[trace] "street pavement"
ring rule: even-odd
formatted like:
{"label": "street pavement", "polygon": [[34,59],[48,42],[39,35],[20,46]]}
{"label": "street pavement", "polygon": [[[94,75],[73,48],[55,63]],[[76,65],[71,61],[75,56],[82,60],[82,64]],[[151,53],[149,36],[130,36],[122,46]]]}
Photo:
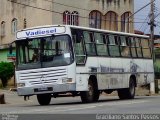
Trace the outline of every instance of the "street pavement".
{"label": "street pavement", "polygon": [[[2,114],[2,120],[6,120],[4,116],[6,114],[11,114],[16,116],[13,117],[20,117],[16,115],[22,115],[20,120],[28,120],[28,119],[32,120],[50,120],[50,118],[55,118],[55,120],[75,120],[73,119],[80,120],[90,120],[99,119],[95,117],[100,114],[104,114],[111,115],[119,114],[123,115],[130,114],[134,115],[133,114],[137,115],[142,114],[158,114],[160,115],[160,96],[159,95],[147,96],[136,96],[135,99],[131,100],[119,100],[118,96],[115,95],[117,94],[110,95],[102,94],[99,101],[95,103],[91,103],[85,104],[81,103],[81,101],[80,97],[70,97],[52,98],[50,105],[46,106],[40,106],[37,101],[36,96],[32,96],[28,101],[24,101],[23,97],[18,96],[16,92],[14,92],[7,90],[0,90],[0,93],[4,93],[5,94],[6,104],[0,104],[0,114]],[[149,120],[152,118],[149,118],[145,120]],[[160,119],[159,115],[157,120]],[[20,119],[13,119],[15,120],[19,120]],[[9,120],[11,119],[6,119]],[[0,119],[1,120],[1,116]]]}
{"label": "street pavement", "polygon": [[[22,105],[34,103],[32,104],[38,104],[36,96],[31,96],[29,100],[25,101],[24,102],[24,97],[22,96],[18,96],[16,91],[15,90],[17,89],[8,89],[4,90],[0,89],[0,94],[5,94],[5,97],[6,105],[10,106],[10,105],[14,106],[12,105],[18,105],[22,104]],[[137,91],[136,94],[138,96],[150,96],[149,90],[140,88],[139,88],[135,91]],[[109,98],[114,98],[118,99],[118,97],[117,92],[113,92],[112,94],[106,94],[100,95],[104,97],[101,97],[102,99],[105,98],[104,99]],[[65,100],[62,98],[58,98],[58,101],[63,101],[63,99],[65,103]],[[74,100],[76,98],[68,97],[70,98]],[[79,98],[75,97],[80,100],[80,98],[78,97]],[[12,90],[14,91],[11,91]]]}
{"label": "street pavement", "polygon": [[111,96],[104,94],[100,96],[100,100],[99,101],[95,103],[85,104],[81,103],[81,101],[80,97],[68,97],[52,98],[51,103],[50,105],[46,106],[40,106],[37,101],[36,96],[32,96],[28,101],[24,101],[23,97],[18,96],[16,92],[14,92],[7,90],[0,90],[0,93],[4,93],[5,95],[6,104],[2,105],[0,105],[0,113],[9,113],[28,114],[42,114],[40,113],[47,114],[88,114],[107,113],[156,113],[160,113],[160,97],[159,95],[151,96],[136,96],[135,99],[131,100],[119,100],[118,96],[111,95]]}

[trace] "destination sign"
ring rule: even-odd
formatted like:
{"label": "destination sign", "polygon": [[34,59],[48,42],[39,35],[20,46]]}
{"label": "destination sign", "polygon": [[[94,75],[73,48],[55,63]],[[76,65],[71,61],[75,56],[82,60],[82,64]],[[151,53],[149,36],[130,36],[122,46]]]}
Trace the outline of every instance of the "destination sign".
{"label": "destination sign", "polygon": [[59,26],[61,27],[45,27],[41,28],[43,27],[39,28],[31,29],[19,31],[17,32],[16,37],[18,39],[19,39],[34,38],[44,36],[55,34],[65,33],[65,27]]}

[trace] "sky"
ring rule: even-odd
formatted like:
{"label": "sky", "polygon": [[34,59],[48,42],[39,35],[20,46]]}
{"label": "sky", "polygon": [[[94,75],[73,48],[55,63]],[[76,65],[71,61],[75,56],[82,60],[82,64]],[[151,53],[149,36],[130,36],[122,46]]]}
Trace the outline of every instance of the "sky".
{"label": "sky", "polygon": [[[150,11],[150,5],[148,6],[136,14],[135,15],[135,20],[134,18],[135,24],[135,29],[138,30],[139,30],[146,33],[150,33],[150,26],[146,23],[149,22],[149,16],[148,18]],[[151,2],[151,0],[133,0],[135,1],[134,8],[135,6],[135,11],[139,10],[141,8],[147,4]],[[160,15],[157,17],[156,17],[155,21],[156,25],[155,30],[155,34],[160,35]],[[160,12],[160,0],[156,0],[155,3],[155,16],[157,16]],[[136,23],[138,22],[143,22],[141,23]]]}

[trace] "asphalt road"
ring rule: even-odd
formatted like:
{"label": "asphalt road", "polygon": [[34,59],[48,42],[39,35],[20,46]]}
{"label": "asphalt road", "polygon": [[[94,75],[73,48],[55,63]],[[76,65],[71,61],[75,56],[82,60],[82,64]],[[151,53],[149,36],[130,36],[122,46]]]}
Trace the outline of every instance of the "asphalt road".
{"label": "asphalt road", "polygon": [[19,97],[15,92],[4,91],[7,103],[8,104],[2,105],[0,105],[0,114],[37,114],[41,116],[41,117],[37,119],[40,120],[45,116],[46,113],[48,119],[49,118],[54,115],[60,114],[62,115],[58,115],[58,117],[62,117],[62,116],[67,115],[67,116],[64,117],[66,119],[68,115],[68,114],[72,114],[68,116],[70,117],[74,114],[83,114],[82,118],[86,115],[91,114],[97,115],[98,114],[160,114],[160,96],[136,96],[135,99],[131,100],[121,100],[116,96],[111,96],[101,95],[100,99],[97,103],[83,104],[81,102],[80,97],[70,97],[56,98],[52,98],[51,104],[47,106],[40,106],[37,101],[35,96],[31,97],[29,101],[23,101],[23,97]]}

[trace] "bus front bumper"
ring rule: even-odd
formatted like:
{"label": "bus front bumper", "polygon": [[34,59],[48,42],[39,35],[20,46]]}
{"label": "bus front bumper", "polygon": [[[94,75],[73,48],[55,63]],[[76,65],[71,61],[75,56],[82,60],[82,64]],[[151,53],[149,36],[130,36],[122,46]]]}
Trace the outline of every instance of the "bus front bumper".
{"label": "bus front bumper", "polygon": [[63,92],[67,92],[76,91],[76,84],[74,83],[70,83],[68,84],[62,84],[48,85],[44,85],[46,86],[42,85],[35,86],[33,87],[34,86],[30,87],[19,87],[17,88],[17,92],[19,96],[27,96],[41,94],[50,93],[50,94]]}

